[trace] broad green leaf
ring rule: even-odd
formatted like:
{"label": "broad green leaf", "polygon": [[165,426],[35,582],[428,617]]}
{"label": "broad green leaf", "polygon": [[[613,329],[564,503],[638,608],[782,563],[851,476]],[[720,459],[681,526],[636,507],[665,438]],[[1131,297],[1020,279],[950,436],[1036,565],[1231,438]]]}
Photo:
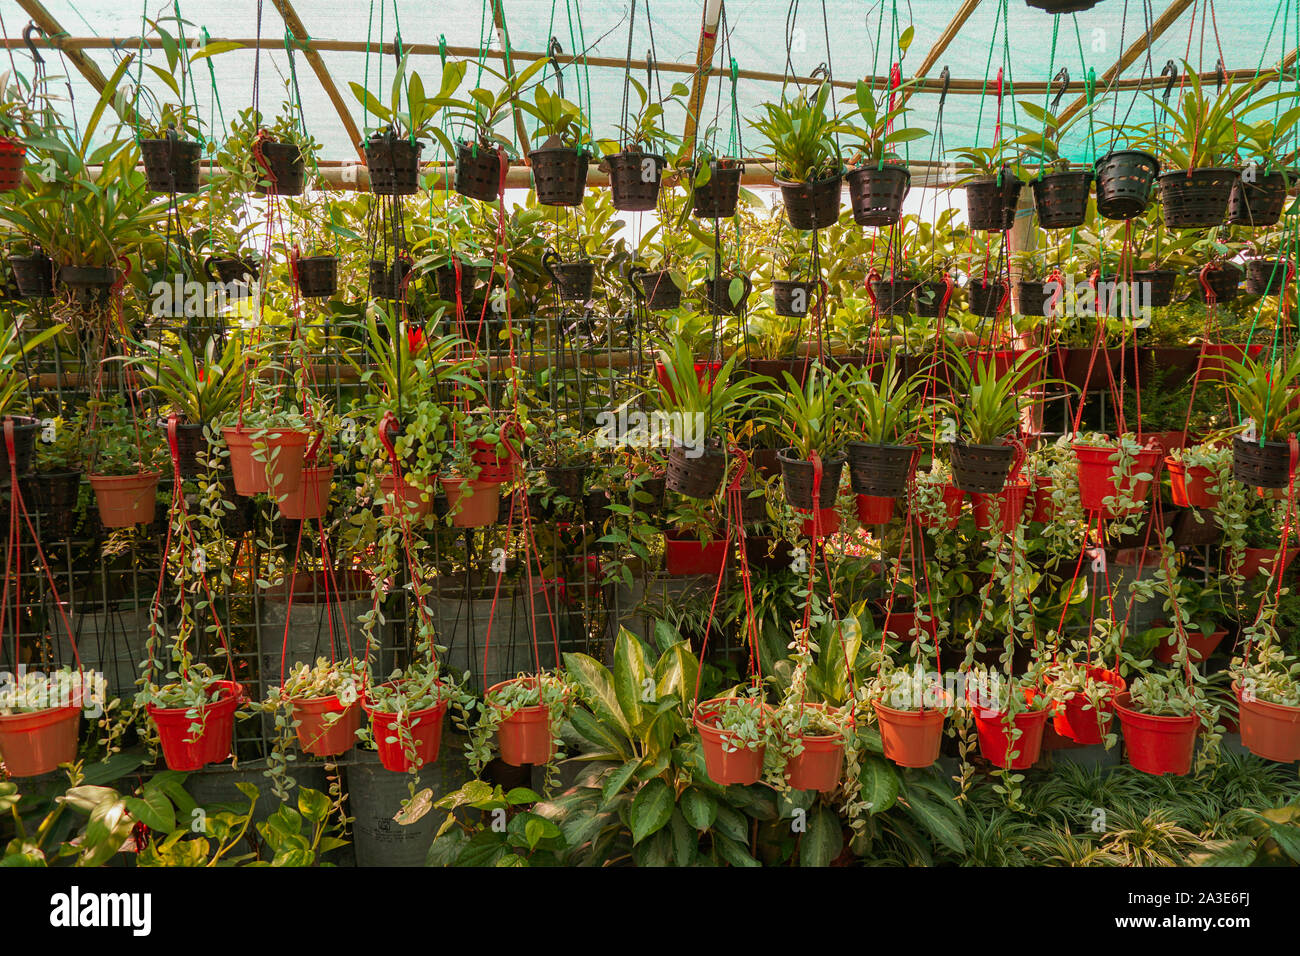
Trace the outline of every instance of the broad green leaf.
{"label": "broad green leaf", "polygon": [[800,842],[800,865],[806,867],[826,867],[843,851],[843,834],[838,814],[821,803],[813,807],[807,818],[807,829]]}
{"label": "broad green leaf", "polygon": [[634,845],[648,836],[660,830],[669,820],[674,808],[673,794],[667,783],[659,777],[644,785],[634,798],[630,811],[630,821]]}

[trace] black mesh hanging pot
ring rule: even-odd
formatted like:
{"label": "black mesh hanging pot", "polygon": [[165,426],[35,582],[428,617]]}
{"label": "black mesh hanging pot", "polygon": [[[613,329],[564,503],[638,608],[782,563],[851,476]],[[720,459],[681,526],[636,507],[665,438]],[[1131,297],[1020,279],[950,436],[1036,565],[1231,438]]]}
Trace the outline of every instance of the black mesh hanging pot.
{"label": "black mesh hanging pot", "polygon": [[648,211],[656,208],[662,182],[662,172],[667,163],[663,156],[636,151],[630,149],[606,157],[602,164],[608,166],[612,201],[615,208],[620,211]]}
{"label": "black mesh hanging pot", "polygon": [[629,284],[635,296],[646,303],[647,308],[654,310],[671,310],[679,307],[681,300],[681,290],[673,279],[671,270],[662,270],[654,271],[635,268],[630,268],[627,274]]}
{"label": "black mesh hanging pot", "polygon": [[900,220],[904,200],[910,188],[910,172],[901,165],[886,164],[880,168],[874,165],[852,169],[845,176],[848,183],[850,205],[854,220],[858,225],[879,227],[893,225]]}
{"label": "black mesh hanging pot", "polygon": [[1126,220],[1141,215],[1149,205],[1153,186],[1160,169],[1159,161],[1152,154],[1138,150],[1121,150],[1108,153],[1095,161],[1097,212],[1108,220]]}
{"label": "black mesh hanging pot", "polygon": [[298,258],[294,260],[300,294],[308,298],[328,298],[336,294],[338,281],[338,257],[329,255]]}
{"label": "black mesh hanging pot", "polygon": [[1287,196],[1287,180],[1282,172],[1263,173],[1258,167],[1248,167],[1243,170],[1240,178],[1234,183],[1227,210],[1226,223],[1253,226],[1273,226],[1281,219]]}
{"label": "black mesh hanging pot", "polygon": [[164,138],[142,140],[140,146],[148,188],[153,191],[171,194],[195,192],[199,188],[200,168],[203,146],[199,143],[169,136]]}
{"label": "black mesh hanging pot", "polygon": [[692,213],[699,218],[729,218],[735,215],[739,197],[740,182],[744,167],[738,160],[723,159],[709,163],[710,173],[706,183],[692,185]]}
{"label": "black mesh hanging pot", "polygon": [[1080,225],[1085,221],[1094,173],[1088,170],[1073,170],[1049,174],[1032,182],[1032,187],[1036,211],[1040,226],[1045,229],[1072,228]]}
{"label": "black mesh hanging pot", "polygon": [[376,195],[400,196],[417,193],[419,186],[419,158],[424,146],[419,142],[397,136],[391,129],[371,136],[366,143],[364,149],[369,176],[371,192]]}
{"label": "black mesh hanging pot", "polygon": [[528,154],[532,168],[534,185],[538,203],[545,205],[569,207],[581,205],[585,191],[590,152],[569,147],[554,147],[534,150]]}
{"label": "black mesh hanging pot", "polygon": [[775,314],[785,317],[802,317],[807,315],[820,284],[814,281],[788,280],[773,280],[772,287]]}
{"label": "black mesh hanging pot", "polygon": [[462,195],[484,202],[492,202],[498,199],[502,188],[504,153],[501,147],[489,147],[475,143],[462,142],[458,142],[455,181],[455,190]]}
{"label": "black mesh hanging pot", "polygon": [[967,202],[967,218],[971,229],[988,231],[1005,231],[1010,229],[1014,223],[1018,199],[1023,183],[1008,171],[1004,171],[1000,177],[991,177],[970,182],[965,187]]}
{"label": "black mesh hanging pot", "polygon": [[1191,170],[1175,170],[1161,174],[1158,180],[1165,224],[1171,228],[1211,228],[1224,222],[1233,188],[1240,176],[1236,169],[1224,167],[1213,167]]}
{"label": "black mesh hanging pot", "polygon": [[790,226],[798,230],[812,230],[826,228],[835,224],[839,217],[842,178],[840,174],[814,182],[791,182],[775,180],[781,190],[783,203]]}

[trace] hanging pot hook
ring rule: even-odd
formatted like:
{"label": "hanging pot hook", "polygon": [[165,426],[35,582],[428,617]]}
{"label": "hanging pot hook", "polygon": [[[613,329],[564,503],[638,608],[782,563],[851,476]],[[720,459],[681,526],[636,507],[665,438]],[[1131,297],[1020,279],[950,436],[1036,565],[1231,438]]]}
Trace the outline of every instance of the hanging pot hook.
{"label": "hanging pot hook", "polygon": [[552,36],[549,41],[547,49],[548,58],[550,58],[552,67],[555,73],[558,95],[562,100],[564,97],[564,87],[562,71],[558,58],[563,55],[563,50],[560,43],[556,37]]}
{"label": "hanging pot hook", "polygon": [[45,31],[38,25],[34,21],[30,21],[23,31],[22,37],[38,69],[43,66],[45,62],[43,58],[40,54],[32,38],[33,33],[38,34],[44,39],[46,36]]}
{"label": "hanging pot hook", "polygon": [[938,104],[938,112],[942,112],[949,90],[951,78],[950,68],[946,64],[942,70],[940,75],[941,85],[940,96]]}
{"label": "hanging pot hook", "polygon": [[1062,67],[1054,77],[1052,82],[1063,81],[1052,102],[1051,109],[1052,114],[1055,115],[1064,96],[1070,87],[1070,75],[1067,68]]}
{"label": "hanging pot hook", "polygon": [[1160,74],[1163,77],[1167,76],[1168,78],[1163,94],[1163,102],[1167,104],[1173,88],[1179,77],[1179,72],[1176,64],[1173,59],[1169,59]]}

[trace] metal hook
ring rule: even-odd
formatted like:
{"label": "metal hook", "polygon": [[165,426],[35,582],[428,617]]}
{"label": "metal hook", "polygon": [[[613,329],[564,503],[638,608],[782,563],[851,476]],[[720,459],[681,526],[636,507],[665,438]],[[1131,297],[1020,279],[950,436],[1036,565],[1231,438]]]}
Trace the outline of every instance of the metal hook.
{"label": "metal hook", "polygon": [[1226,77],[1224,63],[1222,58],[1219,59],[1216,65],[1216,88],[1221,91]]}
{"label": "metal hook", "polygon": [[647,95],[652,88],[653,75],[657,65],[653,53],[653,48],[647,50],[646,59],[647,81],[646,83]]}
{"label": "metal hook", "polygon": [[400,31],[399,29],[395,34],[394,47],[394,54],[396,62],[400,66],[403,55],[403,46]]}
{"label": "metal hook", "polygon": [[1070,75],[1067,68],[1062,67],[1054,77],[1052,82],[1063,81],[1062,85],[1052,101],[1051,112],[1055,114],[1065,94],[1070,87]]}
{"label": "metal hook", "polygon": [[1173,59],[1169,59],[1159,75],[1169,77],[1163,93],[1163,101],[1167,104],[1173,88],[1179,77],[1179,72],[1176,64]]}
{"label": "metal hook", "polygon": [[39,52],[32,38],[33,33],[39,34],[42,38],[46,38],[45,31],[33,21],[30,21],[23,31],[23,40],[37,66],[43,66],[45,61]]}
{"label": "metal hook", "polygon": [[938,109],[942,110],[944,104],[950,87],[951,75],[949,67],[945,65],[942,70],[940,76],[942,83],[939,102]]}
{"label": "metal hook", "polygon": [[560,43],[556,37],[552,36],[548,44],[547,53],[555,73],[558,96],[564,100],[564,88],[562,71],[557,57],[563,55],[563,50]]}

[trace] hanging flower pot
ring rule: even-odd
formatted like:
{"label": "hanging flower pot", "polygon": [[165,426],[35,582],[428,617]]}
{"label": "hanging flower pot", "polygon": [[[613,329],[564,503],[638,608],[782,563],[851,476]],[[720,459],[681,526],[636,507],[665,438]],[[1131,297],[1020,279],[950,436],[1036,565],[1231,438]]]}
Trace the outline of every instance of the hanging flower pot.
{"label": "hanging flower pot", "polygon": [[700,454],[692,456],[683,445],[674,445],[668,455],[664,486],[669,490],[695,499],[710,499],[715,495],[722,482],[725,473],[727,461],[725,454],[719,449],[706,446],[699,450]]}
{"label": "hanging flower pot", "polygon": [[538,203],[550,206],[578,206],[582,204],[591,154],[588,150],[580,150],[570,147],[552,147],[533,150],[529,154],[529,160],[532,167],[534,187]]}
{"label": "hanging flower pot", "polygon": [[989,281],[985,279],[971,281],[966,288],[970,311],[978,316],[991,317],[996,316],[1002,309],[1007,296],[1007,284],[1001,280]]}
{"label": "hanging flower pot", "polygon": [[1132,275],[1135,282],[1142,283],[1144,287],[1143,295],[1146,302],[1153,308],[1166,307],[1171,304],[1178,273],[1171,269],[1135,270]]}
{"label": "hanging flower pot", "polygon": [[1258,757],[1283,763],[1293,763],[1300,759],[1300,707],[1283,705],[1243,696],[1239,682],[1233,682],[1233,690],[1239,703],[1239,728],[1243,745]]}
{"label": "hanging flower pot", "polygon": [[194,707],[159,707],[150,703],[145,707],[157,729],[163,757],[169,770],[184,772],[196,771],[207,765],[224,762],[230,755],[235,713],[244,699],[243,686],[231,680],[215,681],[209,689],[210,702]]}
{"label": "hanging flower pot", "polygon": [[[974,706],[973,711],[981,756],[997,767],[1005,769],[1024,770],[1036,763],[1041,753],[1043,735],[1047,720],[1052,713],[1050,706],[1026,710],[1015,715],[1010,722],[1019,733],[1013,743],[1005,713]],[[1025,694],[1028,701],[1033,702],[1037,693],[1028,689]]]}
{"label": "hanging flower pot", "polygon": [[1011,533],[1022,518],[1030,491],[1030,485],[1026,482],[1008,482],[1001,492],[992,495],[986,494],[972,494],[973,511],[977,527],[986,532],[994,530],[996,517],[1000,517],[999,530],[1004,533]]}
{"label": "hanging flower pot", "polygon": [[[724,275],[703,281],[698,288],[708,311],[718,314],[740,315],[745,308],[748,298],[752,291],[752,283],[748,275]],[[733,290],[732,283],[738,280],[742,285]]]}
{"label": "hanging flower pot", "polygon": [[[376,709],[368,697],[363,697],[361,704],[369,718],[381,765],[388,771],[403,772],[435,764],[439,756],[444,717],[447,707],[446,701],[440,701],[434,706],[407,713],[397,713]],[[415,759],[410,759],[403,738],[413,745]]]}
{"label": "hanging flower pot", "polygon": [[692,181],[692,213],[698,218],[711,219],[730,218],[735,215],[739,196],[740,182],[744,167],[738,160],[723,158],[709,163],[709,173],[705,182],[700,184],[698,170]]}
{"label": "hanging flower pot", "polygon": [[[327,696],[291,699],[293,720],[298,724],[295,728],[300,747],[307,754],[322,757],[334,757],[347,752],[356,741],[356,733],[360,726],[362,711],[360,700],[347,704],[342,703],[335,693]],[[331,721],[326,719],[333,715],[342,715]]]}
{"label": "hanging flower pot", "polygon": [[893,497],[883,497],[864,494],[855,494],[858,519],[864,524],[871,525],[885,524],[893,518],[897,503],[897,499]]}
{"label": "hanging flower pot", "polygon": [[874,705],[879,725],[884,756],[901,767],[922,768],[930,766],[939,758],[946,711],[938,709],[920,710],[896,710],[877,701]]}
{"label": "hanging flower pot", "polygon": [[1093,8],[1101,0],[1026,0],[1027,5],[1032,8],[1040,9],[1052,15],[1058,15],[1079,12]]}
{"label": "hanging flower pot", "polygon": [[1127,689],[1126,681],[1117,673],[1100,667],[1088,666],[1087,674],[1093,681],[1108,684],[1114,689],[1109,695],[1102,697],[1094,707],[1087,695],[1077,691],[1067,700],[1058,704],[1053,717],[1053,725],[1056,732],[1080,745],[1093,745],[1102,743],[1104,737],[1109,731],[1113,718],[1113,696]]}
{"label": "hanging flower pot", "polygon": [[54,292],[56,270],[53,260],[40,251],[30,255],[9,256],[8,259],[19,294],[24,299],[48,298],[53,296]]}
{"label": "hanging flower pot", "polygon": [[412,270],[412,264],[408,259],[398,258],[389,263],[381,259],[373,259],[369,261],[368,279],[371,297],[396,301],[405,298],[408,285],[408,275]]}
{"label": "hanging flower pot", "polygon": [[[206,470],[200,463],[199,456],[208,452],[209,444],[204,434],[205,425],[178,421],[175,426],[175,432],[177,451],[177,465],[182,478],[196,478]],[[165,431],[170,426],[166,420],[159,422]]]}
{"label": "hanging flower pot", "polygon": [[471,481],[461,478],[442,477],[441,483],[446,494],[453,527],[466,528],[484,527],[495,523],[498,517],[501,495],[501,485],[495,482]]}
{"label": "hanging flower pot", "polygon": [[145,139],[140,142],[140,146],[148,188],[153,191],[170,194],[191,193],[199,190],[200,164],[203,148],[201,143],[168,137],[160,139]]}
{"label": "hanging flower pot", "polygon": [[1095,161],[1097,210],[1102,217],[1111,220],[1127,220],[1141,215],[1149,205],[1152,187],[1160,168],[1158,159],[1149,153],[1137,150],[1112,151]]}
{"label": "hanging flower pot", "polygon": [[1030,520],[1036,522],[1047,522],[1053,520],[1055,509],[1053,498],[1054,481],[1050,475],[1035,475],[1030,495]]}
{"label": "hanging flower pot", "polygon": [[677,538],[666,532],[664,536],[665,550],[665,571],[671,576],[703,575],[715,578],[720,576],[727,557],[726,538],[706,540],[703,544],[697,537]]}
{"label": "hanging flower pot", "polygon": [[954,486],[964,492],[995,494],[1002,491],[1017,454],[1017,449],[1010,445],[972,445],[960,442],[951,444],[951,463]]}
{"label": "hanging flower pot", "polygon": [[[1267,571],[1271,571],[1276,564],[1280,549],[1276,547],[1269,547],[1251,548],[1244,548],[1244,555],[1241,569],[1241,573],[1246,580],[1250,580]],[[1288,546],[1282,556],[1281,572],[1285,572],[1300,552],[1300,548]]]}
{"label": "hanging flower pot", "polygon": [[542,470],[548,482],[556,491],[560,495],[576,502],[582,499],[583,488],[589,469],[585,464],[575,466],[544,466]]}
{"label": "hanging flower pot", "polygon": [[789,541],[764,535],[747,534],[744,540],[745,559],[750,568],[758,567],[768,571],[789,569],[794,559],[793,545]]}
{"label": "hanging flower pot", "polygon": [[338,282],[338,257],[330,255],[294,258],[292,261],[297,280],[299,293],[306,298],[330,298],[336,293]]}
{"label": "hanging flower pot", "polygon": [[435,268],[434,273],[438,297],[445,301],[454,303],[459,300],[466,308],[472,302],[479,278],[479,269],[454,257],[450,262]]}
{"label": "hanging flower pot", "polygon": [[105,528],[122,528],[153,521],[156,507],[156,494],[160,476],[160,472],[152,471],[128,476],[90,475],[89,480],[95,494],[100,520]]}
{"label": "hanging flower pot", "polygon": [[881,279],[873,279],[868,282],[868,291],[875,310],[879,315],[904,316],[911,312],[913,297],[918,285],[915,281],[900,279],[887,280]]}
{"label": "hanging flower pot", "polygon": [[364,150],[371,191],[374,195],[389,196],[413,195],[419,188],[419,158],[424,146],[419,141],[399,137],[390,130],[372,134],[365,143]]}
{"label": "hanging flower pot", "polygon": [[478,482],[502,484],[513,480],[522,474],[522,460],[518,450],[505,440],[492,444],[478,438],[472,444],[471,461],[479,467]]}
{"label": "hanging flower pot", "polygon": [[[785,770],[786,779],[791,789],[829,793],[837,789],[843,773],[845,741],[841,733],[826,734],[800,733],[799,738],[802,747],[801,752],[788,760]],[[805,704],[809,708],[825,710],[825,706],[818,704]]]}
{"label": "hanging flower pot", "polygon": [[494,202],[499,198],[504,188],[504,173],[507,166],[504,150],[498,146],[487,146],[480,143],[467,143],[462,141],[457,144],[457,156],[454,188],[457,192],[470,198],[485,202]]}
{"label": "hanging flower pot", "polygon": [[67,539],[74,525],[81,486],[82,473],[78,471],[42,472],[22,479],[23,494],[31,509],[39,515],[39,532],[43,541],[62,541]]}
{"label": "hanging flower pot", "polygon": [[1248,293],[1258,295],[1281,295],[1285,289],[1288,281],[1293,275],[1293,265],[1288,259],[1253,258],[1247,261],[1245,286]]}
{"label": "hanging flower pot", "polygon": [[30,472],[34,455],[36,436],[41,427],[40,422],[34,417],[5,415],[3,421],[12,423],[14,451],[13,469],[6,442],[0,441],[0,480],[7,481],[14,471],[21,476]]}
{"label": "hanging flower pot", "polygon": [[1015,288],[1018,314],[1029,316],[1056,316],[1062,308],[1062,301],[1060,284],[1050,281],[1041,281],[1021,279],[1017,281]]}
{"label": "hanging flower pot", "polygon": [[1290,447],[1288,442],[1247,442],[1239,436],[1233,436],[1233,471],[1235,480],[1253,487],[1271,489],[1287,488],[1291,478]]}
{"label": "hanging flower pot", "polygon": [[900,497],[906,493],[908,480],[911,475],[913,463],[920,452],[919,447],[912,445],[871,444],[862,442],[848,442],[846,446],[846,456],[848,463],[851,488],[855,494],[882,497]]}
{"label": "hanging flower pot", "polygon": [[[899,610],[899,601],[895,601],[895,607],[891,610],[883,603],[878,610],[883,614],[882,633],[892,639],[900,641],[914,641],[922,634],[928,635],[931,640],[937,639],[937,624],[932,613],[928,616],[928,620],[921,620],[916,610]],[[909,602],[907,606],[914,606]]]}
{"label": "hanging flower pot", "polygon": [[979,179],[966,184],[967,216],[969,227],[974,230],[1007,231],[1013,226],[1019,196],[1023,183],[1007,169],[1000,176]]}
{"label": "hanging flower pot", "polygon": [[550,277],[561,301],[574,302],[587,302],[592,298],[595,270],[594,262],[586,258],[562,263],[554,252],[549,251],[542,256],[542,267]]}
{"label": "hanging flower pot", "polygon": [[836,534],[840,527],[840,517],[838,512],[834,507],[818,508],[815,515],[808,511],[798,511],[802,515],[809,515],[802,520],[801,531],[804,538],[820,540],[828,536]]}
{"label": "hanging flower pot", "polygon": [[62,266],[59,271],[59,282],[61,286],[73,292],[77,300],[84,304],[100,304],[108,301],[113,286],[117,279],[119,270],[109,267]]}
{"label": "hanging flower pot", "polygon": [[292,143],[282,143],[260,137],[254,143],[254,159],[259,170],[258,193],[264,195],[297,196],[304,191],[304,160],[298,144]]}
{"label": "hanging flower pot", "polygon": [[820,284],[814,281],[780,280],[773,280],[772,285],[774,308],[777,315],[788,317],[803,317],[807,315]]}
{"label": "hanging flower pot", "polygon": [[842,176],[838,174],[813,182],[793,182],[774,180],[781,190],[783,204],[791,227],[798,230],[811,230],[827,228],[835,224],[839,218]]}
{"label": "hanging flower pot", "polygon": [[328,514],[331,485],[334,472],[334,465],[303,467],[298,487],[277,497],[282,516],[289,520],[320,520]]}
{"label": "hanging flower pot", "polygon": [[736,702],[720,699],[715,699],[698,704],[694,718],[695,726],[700,736],[707,774],[712,781],[721,786],[734,785],[750,785],[758,782],[761,776],[766,748],[763,744],[752,749],[737,743],[734,733],[723,730],[719,725],[719,715],[724,706]]}
{"label": "hanging flower pot", "polygon": [[0,715],[0,758],[9,776],[19,778],[38,776],[55,771],[60,764],[75,762],[77,757],[78,731],[81,709],[79,703],[69,706],[52,707],[32,712]]}
{"label": "hanging flower pot", "polygon": [[[777,454],[781,467],[783,491],[787,502],[794,508],[810,512],[813,507],[814,481],[814,467],[813,462],[795,457],[793,448],[785,448]],[[822,509],[832,508],[836,500],[846,458],[841,454],[822,460],[822,475],[818,493],[817,506]]]}
{"label": "hanging flower pot", "polygon": [[[1142,448],[1135,455],[1129,473],[1121,483],[1116,473],[1118,465],[1111,459],[1116,453],[1115,448],[1092,446],[1076,443],[1072,447],[1078,460],[1078,478],[1081,506],[1087,512],[1102,512],[1111,519],[1116,515],[1104,504],[1107,497],[1122,495],[1140,503],[1147,498],[1162,455],[1159,448]],[[1152,475],[1153,479],[1140,479],[1135,476],[1145,473]]]}
{"label": "hanging flower pot", "polygon": [[1240,175],[1237,169],[1223,167],[1212,167],[1188,170],[1174,170],[1160,174],[1158,179],[1165,223],[1170,228],[1211,228],[1222,224],[1227,213],[1228,202],[1234,186]]}
{"label": "hanging flower pot", "polygon": [[612,200],[615,210],[632,212],[652,210],[656,208],[662,181],[662,173],[666,163],[663,156],[634,150],[630,148],[606,157],[602,164],[608,166]]}
{"label": "hanging flower pot", "polygon": [[914,306],[917,316],[925,318],[946,318],[951,299],[951,290],[947,283],[940,281],[921,282],[915,287],[914,300]]}
{"label": "hanging flower pot", "polygon": [[[550,709],[545,703],[519,707],[502,719],[497,728],[498,748],[502,761],[511,766],[544,765],[550,761],[554,747],[554,738],[551,730]],[[500,682],[489,689],[488,695],[503,688],[520,680]],[[499,712],[504,712],[505,708],[493,703]]]}
{"label": "hanging flower pot", "polygon": [[954,484],[945,484],[943,491],[944,519],[936,520],[918,513],[913,509],[917,523],[923,527],[932,528],[944,528],[951,530],[956,528],[961,514],[961,508],[965,493]]}
{"label": "hanging flower pot", "polygon": [[22,182],[23,176],[22,171],[26,155],[26,146],[15,138],[11,137],[0,137],[0,191],[8,191],[17,188]]}
{"label": "hanging flower pot", "polygon": [[381,477],[379,483],[384,514],[391,517],[399,514],[399,508],[403,510],[408,518],[412,520],[422,519],[432,511],[433,505],[432,495],[423,483],[411,481],[404,477],[389,474]]}
{"label": "hanging flower pot", "polygon": [[1115,695],[1114,708],[1119,717],[1125,745],[1130,763],[1136,770],[1155,775],[1171,774],[1186,775],[1191,768],[1199,722],[1197,715],[1177,716],[1161,716],[1145,714],[1132,709],[1130,693],[1125,691]]}
{"label": "hanging flower pot", "polygon": [[628,282],[637,298],[646,303],[647,308],[654,310],[670,310],[678,308],[681,302],[681,289],[674,280],[672,270],[650,271],[636,268],[628,270]]}
{"label": "hanging flower pot", "polygon": [[865,166],[852,169],[845,176],[848,183],[850,204],[855,222],[859,225],[880,227],[893,225],[900,220],[904,200],[910,189],[910,173],[904,165],[887,163],[882,166]]}
{"label": "hanging flower pot", "polygon": [[1244,169],[1241,177],[1234,182],[1227,209],[1226,223],[1230,224],[1263,227],[1275,225],[1281,217],[1287,198],[1287,180],[1283,173],[1278,171],[1265,173],[1257,166]]}
{"label": "hanging flower pot", "polygon": [[[1193,662],[1204,661],[1214,652],[1227,634],[1227,630],[1219,630],[1206,634],[1199,630],[1188,630],[1185,635],[1190,658]],[[1175,662],[1179,644],[1162,641],[1156,650],[1156,660],[1162,663],[1169,664]]]}
{"label": "hanging flower pot", "polygon": [[[1204,274],[1204,281],[1212,293],[1217,304],[1231,301],[1238,296],[1243,277],[1243,270],[1231,263],[1219,263]],[[1206,301],[1206,292],[1201,283],[1201,270],[1192,273],[1192,295],[1198,301]]]}
{"label": "hanging flower pot", "polygon": [[1169,473],[1173,503],[1180,507],[1213,508],[1219,504],[1220,496],[1210,490],[1214,475],[1207,466],[1188,466],[1179,460],[1168,456],[1164,462]]}
{"label": "hanging flower pot", "polygon": [[1072,228],[1084,224],[1093,178],[1092,170],[1072,170],[1048,174],[1031,182],[1037,216],[1041,227],[1045,229]]}
{"label": "hanging flower pot", "polygon": [[236,492],[240,495],[247,496],[271,492],[281,495],[298,490],[301,479],[308,436],[305,432],[286,429],[255,430],[243,427],[223,427],[222,434],[228,448]]}

